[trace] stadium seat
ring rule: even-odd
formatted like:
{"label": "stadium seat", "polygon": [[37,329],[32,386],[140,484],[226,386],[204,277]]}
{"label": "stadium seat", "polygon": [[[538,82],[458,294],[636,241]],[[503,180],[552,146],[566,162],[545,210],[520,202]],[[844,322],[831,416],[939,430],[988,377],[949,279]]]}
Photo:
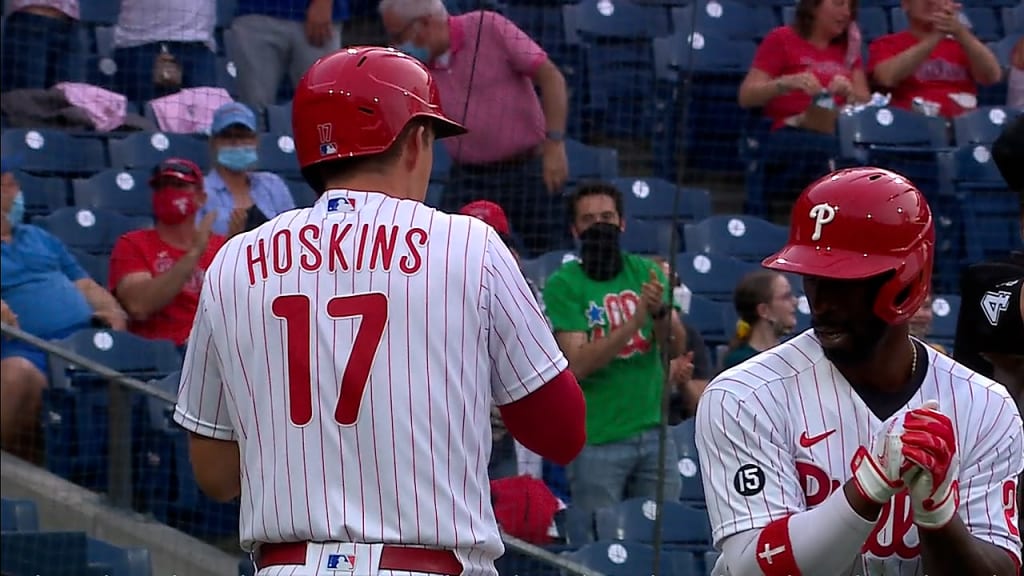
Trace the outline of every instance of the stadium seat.
{"label": "stadium seat", "polygon": [[711,576],[712,570],[717,562],[720,555],[718,551],[713,550],[709,550],[704,553],[703,561],[704,563],[704,574]]}
{"label": "stadium seat", "polygon": [[288,135],[263,134],[260,138],[259,145],[259,169],[276,173],[282,177],[301,178],[298,162],[295,152],[294,139]]}
{"label": "stadium seat", "polygon": [[304,180],[292,178],[284,181],[288,187],[297,208],[311,207],[317,201],[317,194]]}
{"label": "stadium seat", "polygon": [[1003,37],[1002,28],[999,16],[997,10],[986,6],[965,6],[962,10],[962,14],[968,23],[974,35],[983,42],[997,41]]}
{"label": "stadium seat", "polygon": [[109,275],[110,259],[109,254],[92,254],[78,250],[71,250],[72,255],[93,280],[102,286],[107,287]]}
{"label": "stadium seat", "polygon": [[0,535],[0,572],[6,576],[82,576],[88,573],[87,535],[83,532],[5,532]]}
{"label": "stadium seat", "polygon": [[21,157],[21,169],[30,172],[45,173],[49,175],[74,175],[99,171],[106,166],[105,152],[101,141],[93,138],[77,138],[61,131],[46,129],[5,129],[0,137],[4,154],[12,154]]}
{"label": "stadium seat", "polygon": [[908,25],[907,17],[905,12],[901,7],[897,6],[889,8],[889,12],[892,32],[899,32],[907,29]]}
{"label": "stadium seat", "polygon": [[[156,376],[161,377],[180,369],[182,359],[174,343],[168,340],[150,340],[127,332],[103,329],[83,329],[60,341],[61,346],[88,359],[138,379],[144,379]],[[71,386],[85,379],[93,379],[98,378],[76,368],[73,364],[61,359],[55,358],[50,360],[51,385],[57,388]]]}
{"label": "stadium seat", "polygon": [[688,34],[698,32],[705,36],[713,36],[733,40],[761,40],[776,24],[776,20],[769,5],[737,0],[696,0],[693,5],[672,9],[671,14],[673,32]]}
{"label": "stadium seat", "polygon": [[[700,295],[691,295],[691,303],[690,308],[685,318],[686,322],[698,330],[709,346],[713,347],[717,345],[725,344],[729,342],[734,332],[734,321],[730,321],[733,316],[731,303],[715,301]],[[689,288],[689,283],[684,282]]]}
{"label": "stadium seat", "polygon": [[577,183],[582,180],[591,179],[612,179],[618,176],[618,151],[613,148],[606,148],[587,145],[573,139],[566,139],[565,143],[569,174],[569,183]]}
{"label": "stadium seat", "polygon": [[[614,506],[598,510],[594,516],[598,540],[622,540],[650,544],[655,541],[655,501],[643,498],[627,499]],[[660,509],[663,515],[661,541],[666,544],[699,546],[705,548],[711,543],[710,524],[705,510],[689,507],[677,502],[665,501]]]}
{"label": "stadium seat", "polygon": [[710,193],[706,189],[690,188],[680,188],[665,180],[655,177],[650,178],[620,177],[610,181],[622,193],[625,216],[641,220],[666,220],[695,221],[708,217],[711,213]]}
{"label": "stadium seat", "polygon": [[[569,554],[568,558],[599,572],[605,576],[638,576],[653,573],[655,558],[653,547],[645,544],[627,541],[599,541],[587,545]],[[672,574],[672,566],[668,557],[663,554],[658,573],[663,574]]]}
{"label": "stadium seat", "polygon": [[1020,3],[1014,7],[1008,7],[1002,8],[1002,19],[1004,32],[1008,35],[1013,35],[1024,34],[1024,3]]}
{"label": "stadium seat", "polygon": [[[991,153],[987,145],[963,145],[951,155],[940,157],[946,165],[943,170],[952,184],[954,190],[964,236],[963,241],[966,252],[963,256],[969,261],[978,261],[986,258],[998,256],[1019,248],[1019,202],[1013,194],[1007,193],[1006,184],[991,157]],[[956,287],[947,285],[948,290]]]}
{"label": "stadium seat", "polygon": [[165,159],[174,157],[187,159],[192,161],[205,170],[209,164],[210,151],[207,143],[192,135],[155,132],[157,133],[141,133],[133,134],[121,139],[111,140],[109,144],[112,168],[127,169],[149,170],[158,165]]}
{"label": "stadium seat", "polygon": [[217,25],[223,27],[229,26],[235,15],[237,7],[237,0],[217,0]]}
{"label": "stadium seat", "polygon": [[79,19],[81,23],[88,25],[97,25],[112,26],[116,24],[120,10],[120,0],[89,0],[85,2],[82,2],[79,11]]}
{"label": "stadium seat", "polygon": [[932,300],[932,306],[933,318],[931,332],[928,337],[945,345],[947,345],[950,350],[955,339],[957,322],[961,299],[959,295],[953,294],[935,294]]}
{"label": "stadium seat", "polygon": [[714,300],[725,301],[731,301],[735,286],[744,275],[754,270],[761,269],[760,265],[742,261],[722,255],[687,252],[676,256],[676,271],[683,283],[696,295],[702,295]]}
{"label": "stadium seat", "polygon": [[680,497],[682,502],[691,506],[702,507],[706,505],[698,455],[695,440],[695,418],[691,417],[670,428],[677,452],[677,464],[682,482]]}
{"label": "stadium seat", "polygon": [[452,163],[452,159],[446,146],[440,141],[435,141],[433,151],[433,164],[430,178],[431,182],[447,182]]}
{"label": "stadium seat", "polygon": [[239,569],[238,576],[255,576],[255,565],[250,557],[244,557],[239,559]]}
{"label": "stadium seat", "polygon": [[229,57],[218,56],[216,60],[216,64],[217,86],[223,88],[234,98],[238,96],[237,85],[237,66]]}
{"label": "stadium seat", "polygon": [[14,175],[22,191],[25,204],[25,215],[27,219],[37,216],[44,215],[56,210],[67,206],[67,181],[59,177],[43,177],[31,175],[26,173],[19,172]]}
{"label": "stadium seat", "polygon": [[142,548],[122,548],[94,538],[88,538],[86,543],[87,561],[90,569],[99,574],[123,576],[152,576],[152,565],[149,550]]}
{"label": "stadium seat", "polygon": [[566,262],[576,259],[575,254],[570,251],[564,250],[550,252],[543,254],[536,258],[522,261],[521,266],[523,272],[525,276],[533,281],[539,288],[543,288],[547,278],[562,266]]}
{"label": "stadium seat", "polygon": [[72,181],[74,204],[79,208],[111,210],[129,216],[139,216],[152,217],[152,190],[148,183],[150,172],[141,170],[128,171],[111,169],[96,174],[86,179],[76,179]]}
{"label": "stadium seat", "polygon": [[57,237],[68,247],[94,254],[109,254],[118,238],[126,232],[151,225],[151,220],[139,217],[131,217],[112,211],[101,209],[90,210],[73,207],[66,207],[54,211],[47,215],[34,218],[32,223],[45,229]]}
{"label": "stadium seat", "polygon": [[583,0],[577,3],[563,6],[563,12],[568,11],[571,15],[567,18],[568,24],[579,36],[582,41],[587,42],[599,39],[611,40],[640,39],[649,39],[668,34],[668,26],[662,10],[627,0],[620,0],[613,3],[601,0]]}
{"label": "stadium seat", "polygon": [[434,182],[429,184],[426,196],[424,202],[426,205],[437,208],[440,207],[444,197],[444,193],[445,187],[443,183]]}
{"label": "stadium seat", "polygon": [[643,221],[633,218],[626,218],[625,227],[621,236],[621,246],[623,250],[631,253],[643,255],[665,255],[678,252],[681,244],[681,237],[675,222],[668,220],[655,220]]}
{"label": "stadium seat", "polygon": [[289,135],[293,134],[292,125],[292,104],[290,102],[282,104],[267,106],[266,113],[267,131],[272,134],[283,135]]}
{"label": "stadium seat", "polygon": [[991,106],[979,108],[962,114],[953,119],[954,136],[956,145],[961,146],[968,144],[992,144],[1012,122],[1015,117],[1021,115],[1024,111],[1002,106]]}
{"label": "stadium seat", "polygon": [[31,532],[38,531],[38,509],[36,503],[30,500],[24,500],[3,498],[0,502],[0,529],[4,532]]}
{"label": "stadium seat", "polygon": [[746,261],[759,262],[783,246],[788,238],[788,230],[781,226],[753,216],[721,214],[709,217],[699,222],[686,225],[684,229],[686,250],[690,252],[697,252],[729,256]]}
{"label": "stadium seat", "polygon": [[1019,33],[1009,34],[1003,38],[988,45],[992,49],[998,60],[1005,69],[1010,66],[1012,52],[1017,43],[1024,37],[1024,32],[1017,32]]}
{"label": "stadium seat", "polygon": [[888,17],[884,9],[880,7],[875,7],[870,6],[858,8],[858,24],[861,30],[864,42],[869,42],[879,37],[890,33]]}

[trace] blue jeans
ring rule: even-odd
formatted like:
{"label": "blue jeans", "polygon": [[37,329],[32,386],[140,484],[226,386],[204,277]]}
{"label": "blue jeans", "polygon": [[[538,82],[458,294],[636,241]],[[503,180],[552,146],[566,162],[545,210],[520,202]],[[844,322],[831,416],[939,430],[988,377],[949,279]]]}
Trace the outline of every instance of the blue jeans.
{"label": "blue jeans", "polygon": [[133,47],[117,48],[114,52],[114,59],[118,68],[116,84],[114,90],[126,96],[129,101],[140,103],[178,91],[160,88],[153,83],[153,70],[155,58],[160,52],[162,46],[166,46],[182,68],[182,88],[217,86],[217,67],[215,53],[205,44],[198,42],[156,42]]}
{"label": "blue jeans", "polygon": [[58,83],[71,80],[72,43],[78,24],[71,19],[60,19],[19,11],[9,15],[4,26],[3,42],[2,90],[27,89],[48,89]]}
{"label": "blue jeans", "polygon": [[658,479],[659,473],[664,470],[664,487],[663,498],[666,502],[679,500],[681,481],[677,467],[678,454],[671,434],[666,435],[665,459],[659,463],[659,429],[654,428],[622,441],[599,445],[586,445],[577,457],[567,468],[573,507],[577,516],[589,522],[597,510],[615,505],[626,499],[637,498],[657,499]]}

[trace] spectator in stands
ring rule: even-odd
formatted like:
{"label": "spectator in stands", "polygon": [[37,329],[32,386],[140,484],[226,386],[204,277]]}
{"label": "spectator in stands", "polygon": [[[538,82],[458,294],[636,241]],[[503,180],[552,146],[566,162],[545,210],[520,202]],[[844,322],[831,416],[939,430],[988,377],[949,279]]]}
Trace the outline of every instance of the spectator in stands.
{"label": "spectator in stands", "polygon": [[1008,81],[1007,106],[1013,108],[1024,109],[1024,36],[1016,44],[1011,56],[1010,69]]}
{"label": "spectator in stands", "polygon": [[115,89],[134,102],[142,102],[186,88],[217,85],[214,31],[216,20],[216,2],[208,0],[121,0],[120,12],[114,32],[114,59],[117,65],[117,85]]}
{"label": "spectator in stands", "polygon": [[832,160],[838,152],[838,143],[833,133],[835,123],[830,112],[814,104],[823,96],[836,105],[868,101],[870,94],[860,55],[861,35],[856,25],[858,0],[799,0],[796,5],[794,21],[788,25],[776,28],[767,34],[758,47],[751,67],[739,88],[738,99],[740,106],[747,109],[762,108],[764,114],[771,122],[771,132],[762,142],[765,171],[765,196],[769,199],[786,195],[832,170]]}
{"label": "spectator in stands", "polygon": [[165,161],[154,169],[150,184],[154,191],[153,206],[156,228],[131,231],[119,238],[112,252],[109,280],[111,289],[130,316],[129,329],[140,336],[153,339],[168,339],[183,347],[187,341],[197,307],[205,271],[226,238],[211,231],[217,214],[212,210],[198,223],[194,216],[205,201],[202,172],[195,164],[187,160],[173,158]]}
{"label": "spectator in stands", "polygon": [[281,213],[295,208],[295,203],[287,186],[279,176],[270,172],[252,170],[258,165],[258,123],[255,115],[249,107],[239,102],[234,102],[223,105],[215,111],[211,127],[211,146],[214,168],[205,179],[206,202],[195,216],[198,222],[211,212],[216,214],[212,230],[216,234],[228,237],[256,227]]}
{"label": "spectator in stands", "polygon": [[79,15],[79,0],[9,0],[8,13],[5,19],[2,43],[3,60],[1,85],[3,91],[18,89],[48,89],[58,83],[71,80],[71,60],[74,52],[73,43],[77,41],[76,35]]}
{"label": "spectator in stands", "polygon": [[[503,15],[489,11],[476,11],[449,17],[442,0],[381,0],[379,10],[392,45],[426,62],[434,72],[444,107],[469,129],[469,134],[443,142],[454,161],[440,208],[452,212],[468,202],[484,198],[503,206],[531,256],[556,247],[565,233],[551,224],[562,221],[559,193],[569,174],[564,141],[568,106],[566,84],[562,74],[540,46]],[[541,94],[538,100],[535,84]]]}
{"label": "spectator in stands", "polygon": [[886,90],[891,90],[891,106],[914,110],[914,101],[917,97],[936,106],[940,115],[950,119],[977,106],[977,85],[991,85],[1000,82],[1002,71],[996,56],[971,31],[959,18],[959,5],[950,0],[903,0],[902,5],[908,20],[908,29],[878,38],[871,43],[869,50],[869,68],[873,81]]}
{"label": "spectator in stands", "polygon": [[319,58],[341,48],[342,22],[348,18],[349,0],[238,0],[236,14],[231,26],[233,37],[232,56],[238,72],[237,83],[240,99],[260,110],[274,104],[282,79],[287,71],[293,85],[297,84],[310,66]]}
{"label": "spectator in stands", "polygon": [[793,293],[788,279],[782,274],[767,270],[757,270],[746,275],[737,285],[734,295],[734,306],[739,317],[735,336],[723,361],[723,368],[730,368],[780,343],[782,337],[790,333],[796,325],[796,311],[797,299]]}
{"label": "spectator in stands", "polygon": [[929,341],[933,319],[932,296],[929,294],[924,302],[915,314],[911,318],[909,322],[909,327],[911,335],[928,344],[941,353],[946,354],[945,347],[940,344]]}
{"label": "spectator in stands", "polygon": [[585,515],[628,498],[657,498],[659,476],[664,472],[664,492],[670,500],[677,497],[681,488],[673,444],[670,439],[665,461],[659,461],[659,434],[666,377],[662,365],[662,354],[675,359],[686,350],[686,333],[676,312],[663,300],[667,280],[658,265],[646,258],[621,251],[619,239],[624,226],[622,193],[612,185],[599,182],[581,184],[570,200],[571,230],[580,243],[580,260],[567,261],[547,281],[543,291],[547,314],[558,342],[582,388],[587,402],[587,445],[567,469],[574,506]]}
{"label": "spectator in stands", "polygon": [[[0,240],[2,244],[2,264],[0,268],[0,320],[42,339],[51,340],[64,338],[78,330],[92,326],[104,326],[117,330],[125,329],[127,315],[112,295],[88,276],[60,240],[38,227],[23,223],[24,199],[13,171],[17,166],[16,159],[4,155],[2,162],[0,188]],[[0,447],[30,460],[36,459],[38,417],[41,404],[41,391],[47,385],[48,358],[45,352],[23,342],[4,337],[0,344]]]}
{"label": "spectator in stands", "polygon": [[700,396],[713,375],[708,349],[701,333],[685,320],[690,304],[689,292],[678,277],[671,272],[669,263],[664,257],[654,256],[650,258],[659,265],[673,288],[673,306],[682,319],[682,323],[686,333],[686,341],[685,354],[670,361],[670,380],[675,386],[670,397],[669,414],[670,426],[682,420],[693,416]]}

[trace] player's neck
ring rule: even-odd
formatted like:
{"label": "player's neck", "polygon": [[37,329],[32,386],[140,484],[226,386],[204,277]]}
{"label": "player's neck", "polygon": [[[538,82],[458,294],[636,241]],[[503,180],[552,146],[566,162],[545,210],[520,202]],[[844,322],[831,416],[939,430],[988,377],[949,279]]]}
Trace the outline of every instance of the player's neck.
{"label": "player's neck", "polygon": [[894,392],[904,389],[913,376],[915,349],[907,331],[890,329],[882,338],[873,355],[865,361],[853,363],[834,363],[842,375],[856,388],[868,388],[888,392]]}

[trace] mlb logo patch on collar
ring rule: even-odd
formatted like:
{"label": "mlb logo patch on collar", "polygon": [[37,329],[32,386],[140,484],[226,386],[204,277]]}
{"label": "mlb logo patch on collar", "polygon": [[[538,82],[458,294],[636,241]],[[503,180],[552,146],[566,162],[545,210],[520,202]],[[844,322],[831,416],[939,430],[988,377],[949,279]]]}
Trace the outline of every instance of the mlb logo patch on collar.
{"label": "mlb logo patch on collar", "polygon": [[331,571],[352,572],[356,569],[356,559],[355,555],[347,554],[329,554],[327,560],[327,564],[326,568]]}
{"label": "mlb logo patch on collar", "polygon": [[352,197],[345,191],[333,191],[328,193],[327,206],[327,214],[350,213],[357,211],[357,203],[356,198]]}

